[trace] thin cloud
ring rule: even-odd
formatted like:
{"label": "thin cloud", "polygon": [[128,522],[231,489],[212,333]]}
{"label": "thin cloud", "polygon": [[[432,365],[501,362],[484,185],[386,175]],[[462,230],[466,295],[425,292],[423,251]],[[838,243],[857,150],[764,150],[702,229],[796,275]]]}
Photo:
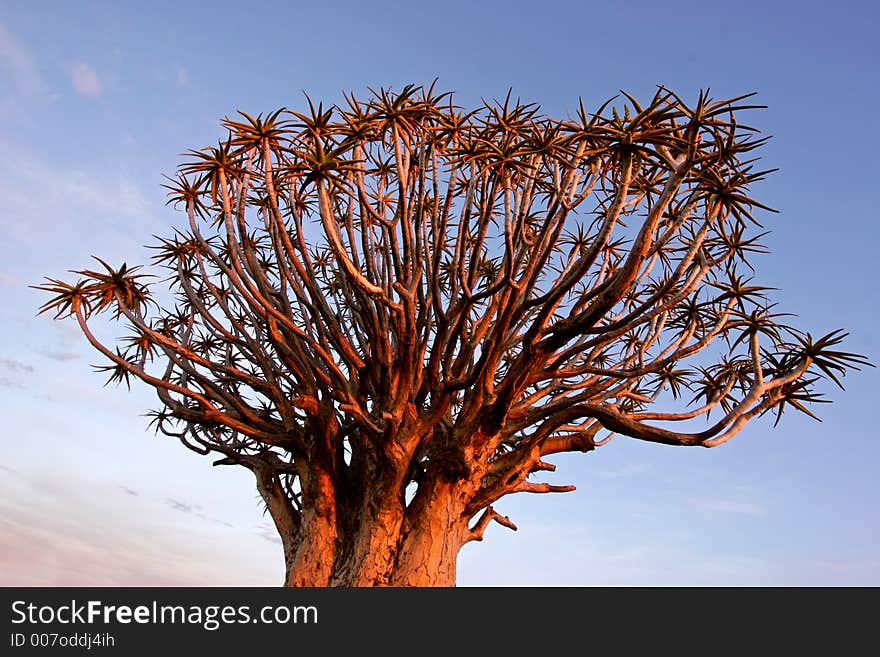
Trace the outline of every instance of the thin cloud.
{"label": "thin cloud", "polygon": [[8,358],[0,358],[0,371],[5,371],[12,376],[0,376],[0,387],[12,390],[26,390],[27,386],[21,382],[20,378],[31,374],[35,371],[33,366],[29,364],[16,359]]}
{"label": "thin cloud", "polygon": [[274,527],[267,523],[259,525],[257,533],[260,537],[269,542],[275,544],[280,545],[281,541]]}
{"label": "thin cloud", "polygon": [[17,284],[17,280],[11,276],[1,273],[0,274],[0,285],[9,286],[13,286]]}
{"label": "thin cloud", "polygon": [[[280,577],[277,559],[271,559],[269,549],[250,532],[237,532],[205,525],[183,526],[172,521],[145,496],[109,495],[116,486],[98,485],[84,481],[70,481],[58,476],[0,477],[0,586],[164,586],[273,584]],[[264,556],[242,562],[234,556],[243,553]],[[224,550],[215,549],[222,542]]]}
{"label": "thin cloud", "polygon": [[109,170],[93,171],[50,164],[41,158],[0,137],[0,151],[18,153],[14,161],[9,158],[0,159],[0,195],[4,200],[5,211],[0,214],[0,243],[20,254],[31,248],[39,248],[49,261],[55,254],[46,252],[47,247],[68,250],[83,243],[83,226],[88,220],[90,252],[109,249],[116,253],[134,254],[132,247],[140,244],[144,234],[151,230],[155,232],[160,225],[153,201],[149,200],[139,181]]}
{"label": "thin cloud", "polygon": [[80,358],[80,354],[75,352],[65,351],[54,351],[50,352],[45,352],[44,355],[49,358],[56,361],[61,362],[65,362],[73,360]]}
{"label": "thin cloud", "polygon": [[78,327],[67,323],[53,321],[52,325],[58,333],[63,346],[69,346],[82,343],[83,335]]}
{"label": "thin cloud", "polygon": [[165,500],[167,506],[174,510],[193,515],[196,517],[211,523],[231,528],[234,526],[230,523],[223,520],[207,516],[202,510],[201,505],[187,503],[170,497]]}
{"label": "thin cloud", "polygon": [[200,510],[201,506],[186,503],[170,497],[166,499],[166,504],[173,509],[185,513],[194,513]]}
{"label": "thin cloud", "polygon": [[83,62],[76,62],[69,68],[69,73],[74,90],[80,95],[85,96],[99,96],[102,91],[102,86],[97,73],[92,67]]}
{"label": "thin cloud", "polygon": [[48,87],[37,69],[29,53],[22,43],[6,28],[4,24],[0,23],[0,69],[4,73],[3,77],[10,79],[13,87],[21,94],[28,96],[40,96],[48,93]]}
{"label": "thin cloud", "polygon": [[33,373],[35,369],[31,365],[15,359],[0,358],[0,367],[12,373]]}
{"label": "thin cloud", "polygon": [[234,528],[234,525],[226,521],[216,518],[210,517],[201,512],[197,512],[195,515],[201,519],[214,524],[219,525],[230,528]]}
{"label": "thin cloud", "polygon": [[176,75],[176,79],[179,86],[188,86],[189,82],[189,75],[187,69],[181,66],[177,68]]}

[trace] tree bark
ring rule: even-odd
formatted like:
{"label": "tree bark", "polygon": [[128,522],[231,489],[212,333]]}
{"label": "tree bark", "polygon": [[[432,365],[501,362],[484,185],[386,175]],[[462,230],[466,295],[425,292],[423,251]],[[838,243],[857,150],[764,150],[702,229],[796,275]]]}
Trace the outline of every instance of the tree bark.
{"label": "tree bark", "polygon": [[[408,507],[404,501],[377,491],[355,509],[336,509],[334,514],[306,513],[293,550],[294,558],[288,570],[285,582],[287,586],[331,586],[354,587],[389,586],[455,586],[457,556],[466,539],[467,519],[463,517],[463,505],[455,490],[455,482],[440,481],[428,483],[426,488],[418,492]],[[354,518],[355,522],[347,522],[345,518]]]}
{"label": "tree bark", "polygon": [[417,498],[406,518],[390,583],[394,586],[455,586],[457,556],[464,542],[467,519],[463,517],[464,506],[456,492],[455,482],[437,481],[431,483],[428,492],[421,498]]}

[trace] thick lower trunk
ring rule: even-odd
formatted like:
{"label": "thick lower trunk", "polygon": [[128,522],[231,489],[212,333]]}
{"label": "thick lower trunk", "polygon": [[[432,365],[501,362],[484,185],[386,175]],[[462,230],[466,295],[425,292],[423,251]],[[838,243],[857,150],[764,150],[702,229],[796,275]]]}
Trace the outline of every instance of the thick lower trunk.
{"label": "thick lower trunk", "polygon": [[287,559],[286,585],[300,587],[307,586],[328,587],[336,557],[337,532],[335,524],[332,519],[313,513],[307,515],[303,527],[304,537],[295,548],[286,550],[292,554]]}
{"label": "thick lower trunk", "polygon": [[[402,502],[359,508],[353,515],[358,520],[353,523],[340,522],[338,526],[331,527],[320,517],[311,517],[303,526],[286,579],[287,586],[454,586],[456,579],[456,559],[464,541],[466,526],[452,485],[434,485],[406,509]],[[342,518],[347,515],[341,511],[334,517]]]}
{"label": "thick lower trunk", "polygon": [[288,538],[282,537],[285,551],[286,569],[285,583],[289,586],[313,586],[322,587],[328,585],[336,561],[337,547],[339,543],[338,522],[338,513],[335,502],[335,494],[330,477],[325,473],[319,472],[314,475],[311,485],[310,498],[315,501],[303,514],[297,534]]}
{"label": "thick lower trunk", "polygon": [[408,516],[402,533],[394,570],[390,582],[392,586],[455,586],[457,556],[463,544],[466,526],[462,517],[462,508],[454,491],[454,485],[437,483],[421,500],[417,500],[412,514]]}
{"label": "thick lower trunk", "polygon": [[396,551],[404,516],[404,507],[400,504],[377,509],[362,509],[351,530],[347,541],[343,541],[330,581],[330,586],[379,586],[388,585],[395,565]]}

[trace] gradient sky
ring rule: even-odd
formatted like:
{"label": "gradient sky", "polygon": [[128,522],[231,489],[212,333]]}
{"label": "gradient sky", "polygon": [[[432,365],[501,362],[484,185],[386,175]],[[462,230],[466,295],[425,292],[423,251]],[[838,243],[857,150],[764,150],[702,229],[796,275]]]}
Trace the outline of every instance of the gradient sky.
{"label": "gradient sky", "polygon": [[[853,333],[847,347],[878,360],[878,231],[876,160],[880,145],[875,125],[879,95],[876,2],[479,2],[224,2],[43,2],[4,0],[0,10],[0,276],[0,585],[94,584],[99,585],[279,584],[282,574],[282,553],[246,470],[220,469],[168,439],[153,436],[140,414],[156,405],[148,389],[105,388],[89,365],[100,362],[72,326],[33,315],[44,297],[26,286],[86,265],[91,254],[131,264],[148,260],[142,245],[184,220],[165,206],[161,175],[173,173],[181,152],[217,141],[223,115],[303,106],[302,92],[335,103],[346,89],[364,94],[369,86],[438,82],[466,106],[513,91],[558,117],[575,108],[580,95],[591,109],[621,89],[646,99],[660,83],[690,99],[707,86],[717,98],[755,91],[769,108],[752,114],[751,123],[774,137],[763,151],[765,165],[782,169],[753,191],[782,214],[766,217],[772,254],[758,260],[759,282],[775,287],[781,309],[799,314],[798,325],[817,334],[842,326]],[[826,388],[836,403],[819,407],[822,423],[788,413],[775,431],[765,419],[751,425],[727,445],[711,450],[664,447],[618,438],[592,454],[558,457],[555,480],[579,486],[574,494],[507,498],[497,506],[521,528],[515,533],[494,525],[483,542],[467,545],[459,558],[460,585],[880,585],[879,433],[874,417],[880,380],[876,369],[847,376],[845,393]]]}

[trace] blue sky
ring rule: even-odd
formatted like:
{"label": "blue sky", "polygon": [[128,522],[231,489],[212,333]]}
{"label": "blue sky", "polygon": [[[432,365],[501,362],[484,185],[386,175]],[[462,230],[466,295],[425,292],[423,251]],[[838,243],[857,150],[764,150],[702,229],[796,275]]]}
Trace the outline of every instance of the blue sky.
{"label": "blue sky", "polygon": [[[768,109],[753,113],[752,124],[774,137],[763,151],[764,164],[781,168],[755,191],[781,214],[766,217],[772,254],[758,259],[759,282],[777,287],[779,304],[815,335],[841,326],[851,331],[850,348],[878,360],[876,160],[880,140],[873,125],[878,99],[877,5],[872,2],[513,2],[376,3],[326,2],[197,3],[33,2],[6,0],[0,10],[0,297],[0,584],[277,584],[283,563],[247,472],[221,469],[148,431],[143,412],[155,405],[150,391],[106,388],[88,365],[99,362],[72,327],[33,315],[43,298],[26,286],[86,265],[91,253],[134,264],[149,258],[141,246],[183,220],[164,205],[161,175],[173,173],[181,152],[216,141],[223,115],[301,106],[303,89],[316,99],[338,101],[342,91],[438,81],[465,106],[513,91],[556,116],[575,109],[579,95],[593,108],[622,89],[644,99],[661,83],[690,99],[707,86],[718,98],[753,91]],[[787,415],[776,431],[765,421],[752,424],[730,443],[715,450],[677,449],[617,439],[592,454],[556,458],[560,482],[577,484],[578,491],[560,496],[517,496],[499,505],[521,528],[516,533],[494,526],[483,543],[467,545],[458,561],[460,585],[751,585],[880,585],[880,518],[877,475],[880,453],[874,410],[880,374],[869,369],[846,378],[846,393],[827,389],[836,403],[819,408],[824,423]]]}

